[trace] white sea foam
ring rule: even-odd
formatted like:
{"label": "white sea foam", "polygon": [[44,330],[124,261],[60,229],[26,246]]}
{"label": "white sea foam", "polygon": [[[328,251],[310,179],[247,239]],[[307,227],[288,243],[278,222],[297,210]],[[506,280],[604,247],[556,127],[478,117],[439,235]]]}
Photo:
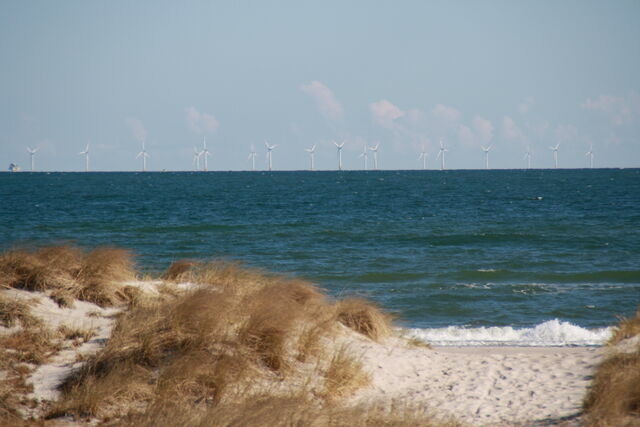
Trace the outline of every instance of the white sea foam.
{"label": "white sea foam", "polygon": [[409,329],[405,331],[408,337],[417,338],[434,345],[445,346],[591,346],[604,344],[611,336],[611,328],[586,329],[569,323],[554,319],[530,328],[496,327],[481,327],[475,328],[452,326],[444,328],[424,329]]}

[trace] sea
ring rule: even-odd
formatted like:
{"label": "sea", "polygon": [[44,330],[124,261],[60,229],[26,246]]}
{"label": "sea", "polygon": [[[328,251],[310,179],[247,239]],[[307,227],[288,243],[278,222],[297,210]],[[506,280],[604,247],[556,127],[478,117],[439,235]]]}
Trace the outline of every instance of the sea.
{"label": "sea", "polygon": [[336,299],[351,296],[369,298],[396,316],[402,332],[438,345],[592,346],[604,343],[621,316],[633,316],[640,302],[640,169],[546,170],[344,171],[240,172],[178,172],[0,173],[0,250],[64,243],[89,248],[107,245],[133,250],[139,271],[158,275],[175,260],[227,260],[315,283]]}

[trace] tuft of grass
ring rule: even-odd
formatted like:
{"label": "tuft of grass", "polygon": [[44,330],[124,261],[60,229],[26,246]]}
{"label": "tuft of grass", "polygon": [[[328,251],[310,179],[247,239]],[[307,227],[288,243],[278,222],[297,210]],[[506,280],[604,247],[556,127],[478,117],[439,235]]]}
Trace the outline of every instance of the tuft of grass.
{"label": "tuft of grass", "polygon": [[127,250],[115,248],[98,248],[87,254],[84,259],[78,275],[80,285],[76,292],[77,297],[82,300],[92,302],[101,306],[111,306],[129,301],[131,299],[118,283],[134,280],[136,275],[131,253]]}
{"label": "tuft of grass", "polygon": [[143,426],[166,427],[178,425],[221,426],[231,426],[260,427],[264,426],[359,427],[379,426],[398,427],[463,427],[460,423],[450,419],[440,419],[432,416],[419,408],[407,406],[395,406],[391,408],[381,405],[342,407],[334,405],[323,406],[312,400],[306,394],[294,394],[275,396],[271,394],[263,394],[253,395],[246,399],[208,407],[203,410],[187,412],[173,405],[145,414],[128,416],[123,424],[129,426]]}
{"label": "tuft of grass", "polygon": [[30,312],[30,302],[26,301],[8,298],[0,293],[0,325],[7,327],[13,327],[19,322],[23,328],[27,328],[41,326],[41,321],[35,317]]}
{"label": "tuft of grass", "polygon": [[49,356],[60,349],[59,345],[54,343],[52,339],[51,333],[44,329],[34,328],[29,329],[23,329],[6,336],[0,336],[0,348],[7,350],[11,350],[11,353],[5,353],[15,362],[24,362],[39,365],[45,362]]}
{"label": "tuft of grass", "polygon": [[392,318],[390,315],[382,311],[375,305],[371,302],[357,298],[349,298],[337,302],[336,312],[337,320],[341,323],[359,333],[366,336],[374,341],[378,341],[390,335],[392,330],[391,324]]}
{"label": "tuft of grass", "polygon": [[138,365],[126,362],[118,364],[118,369],[110,370],[100,377],[87,377],[86,381],[67,386],[64,398],[54,403],[44,418],[51,419],[67,416],[71,416],[75,418],[88,418],[101,416],[107,419],[123,410],[127,410],[129,405],[134,405],[141,401],[150,400],[152,395],[153,385],[150,379],[150,372]]}
{"label": "tuft of grass", "polygon": [[135,278],[134,266],[130,252],[122,249],[110,248],[99,248],[87,253],[75,247],[63,246],[52,246],[35,250],[17,249],[0,254],[0,286],[42,292],[51,291],[51,298],[61,306],[72,306],[74,298],[92,302],[102,306],[110,306],[128,301],[129,297],[118,284]]}
{"label": "tuft of grass", "polygon": [[624,318],[624,317],[620,319],[619,325],[614,328],[612,337],[609,341],[609,345],[614,345],[625,339],[631,338],[635,336],[640,335],[640,307],[639,307],[634,317]]}
{"label": "tuft of grass", "polygon": [[59,307],[64,308],[74,308],[75,304],[75,297],[72,290],[67,288],[59,288],[61,289],[56,289],[51,292],[49,296]]}
{"label": "tuft of grass", "polygon": [[[613,352],[598,367],[583,405],[586,415],[587,425],[607,427],[612,426],[635,426],[640,425],[640,344],[637,344],[635,349],[630,352]],[[619,325],[614,329],[614,334],[609,344],[614,345],[625,339],[640,335],[640,309],[634,318],[622,318]]]}
{"label": "tuft of grass", "polygon": [[95,329],[89,328],[76,328],[70,327],[66,325],[61,325],[57,331],[60,336],[66,340],[73,340],[82,343],[86,342],[96,335]]}
{"label": "tuft of grass", "polygon": [[196,262],[187,260],[179,260],[172,263],[162,277],[165,280],[176,282],[188,280],[191,275],[190,273],[194,267],[198,265]]}
{"label": "tuft of grass", "polygon": [[609,357],[599,366],[584,403],[584,407],[589,425],[598,426],[625,426],[640,425],[640,348],[632,354],[618,353]]}
{"label": "tuft of grass", "polygon": [[325,374],[325,391],[324,396],[328,401],[333,401],[351,394],[356,390],[370,384],[370,375],[364,371],[362,362],[348,352],[348,347],[342,345],[334,355]]}

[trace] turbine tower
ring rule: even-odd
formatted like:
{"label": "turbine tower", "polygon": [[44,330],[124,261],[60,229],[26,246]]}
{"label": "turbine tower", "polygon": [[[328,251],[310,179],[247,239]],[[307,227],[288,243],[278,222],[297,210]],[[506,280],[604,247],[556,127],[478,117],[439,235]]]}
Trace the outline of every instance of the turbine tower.
{"label": "turbine tower", "polygon": [[437,157],[441,159],[441,170],[444,170],[445,168],[445,152],[449,151],[445,148],[445,147],[441,139],[440,142],[440,148]]}
{"label": "turbine tower", "polygon": [[530,146],[527,146],[527,150],[525,154],[525,159],[527,159],[527,169],[531,169],[531,161],[532,153],[530,149]]}
{"label": "turbine tower", "polygon": [[265,145],[267,149],[267,150],[268,170],[271,171],[272,169],[272,150],[278,146],[276,145],[269,145],[267,141],[265,141]]}
{"label": "turbine tower", "polygon": [[251,150],[248,159],[251,160],[252,160],[252,171],[255,171],[255,159],[257,152],[256,154],[255,148],[252,143],[251,148]]}
{"label": "turbine tower", "polygon": [[372,147],[369,147],[369,150],[373,152],[374,156],[373,161],[374,159],[374,170],[378,170],[377,153],[378,153],[379,143]]}
{"label": "turbine tower", "polygon": [[594,159],[593,144],[591,144],[590,147],[589,151],[584,155],[586,156],[590,156],[590,168],[593,168],[594,166]]}
{"label": "turbine tower", "polygon": [[33,149],[29,147],[27,147],[27,151],[28,151],[30,155],[31,171],[32,173],[34,170],[34,157],[35,153],[40,149],[36,147]]}
{"label": "turbine tower", "polygon": [[339,144],[334,141],[334,145],[337,147],[338,151],[338,169],[341,170],[342,170],[342,159],[341,155],[342,149],[345,144],[344,140],[341,144]]}
{"label": "turbine tower", "polygon": [[310,155],[310,159],[311,163],[310,170],[313,171],[315,170],[314,155],[315,157],[316,144],[315,144],[309,149],[305,149]]}
{"label": "turbine tower", "polygon": [[142,171],[145,172],[146,170],[146,159],[151,156],[146,152],[145,145],[145,140],[143,140],[142,143],[142,151],[137,154],[136,159],[140,157],[142,157],[143,162],[143,166]]}
{"label": "turbine tower", "polygon": [[359,157],[363,157],[364,165],[364,170],[366,171],[368,168],[368,148],[366,142],[363,147],[363,151],[359,156]]}
{"label": "turbine tower", "polygon": [[206,137],[203,137],[203,149],[200,154],[204,157],[204,171],[208,171],[208,168],[207,157],[211,155],[209,151],[206,146]]}
{"label": "turbine tower", "polygon": [[559,145],[559,143],[554,147],[550,147],[550,148],[553,152],[555,167],[556,170],[558,167],[558,159],[557,155],[560,143]]}
{"label": "turbine tower", "polygon": [[428,155],[424,144],[423,143],[422,150],[418,158],[418,160],[422,160],[422,169],[425,170],[426,170],[426,159]]}
{"label": "turbine tower", "polygon": [[78,153],[80,155],[84,155],[85,157],[85,172],[88,172],[89,170],[89,144],[87,144],[85,150]]}
{"label": "turbine tower", "polygon": [[194,148],[194,152],[193,163],[195,167],[195,170],[198,171],[200,170],[200,157],[202,154],[201,150],[200,152],[195,146]]}
{"label": "turbine tower", "polygon": [[489,160],[488,155],[492,145],[490,145],[487,147],[481,146],[485,156],[485,169],[489,169]]}

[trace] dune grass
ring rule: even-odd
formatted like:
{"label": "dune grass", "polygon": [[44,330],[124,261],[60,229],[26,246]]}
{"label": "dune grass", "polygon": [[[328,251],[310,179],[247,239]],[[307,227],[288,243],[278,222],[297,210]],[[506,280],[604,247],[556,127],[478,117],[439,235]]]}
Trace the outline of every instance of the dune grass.
{"label": "dune grass", "polygon": [[339,322],[361,334],[366,336],[375,341],[378,341],[385,338],[391,334],[391,330],[392,316],[384,312],[371,302],[357,298],[349,298],[337,302],[337,318]]}
{"label": "dune grass", "polygon": [[621,318],[619,324],[614,328],[612,336],[610,340],[609,339],[609,344],[614,345],[625,339],[626,339],[640,335],[640,306],[635,315],[631,317],[625,318],[626,317]]}
{"label": "dune grass", "polygon": [[[169,284],[158,286],[159,294],[150,295],[121,283],[136,278],[131,253],[119,249],[102,248],[87,252],[73,247],[58,247],[30,250],[13,250],[0,255],[0,287],[44,292],[61,306],[72,307],[75,300],[89,301],[104,307],[126,303],[104,348],[93,356],[82,355],[82,366],[61,384],[61,398],[46,409],[45,419],[71,417],[77,421],[103,422],[127,425],[346,425],[395,425],[454,426],[455,422],[435,420],[418,409],[375,406],[352,408],[343,405],[356,390],[367,385],[370,379],[358,357],[335,341],[344,331],[341,324],[377,342],[392,333],[391,317],[371,303],[361,299],[331,300],[314,284],[245,268],[236,263],[179,261],[173,264],[162,277]],[[55,332],[45,331],[29,314],[28,303],[0,300],[0,320],[4,326],[29,325],[0,339],[0,356],[12,354],[0,364],[7,377],[0,384],[0,424],[20,424],[15,395],[5,392],[11,387],[27,394],[29,387],[24,380],[32,368],[23,367],[44,362],[55,349],[55,341],[87,342],[93,331],[62,326]],[[171,284],[189,282],[192,286],[176,286]]]}
{"label": "dune grass", "polygon": [[9,298],[4,295],[0,294],[0,326],[11,328],[18,325],[27,328],[35,326],[40,326],[41,322],[30,313],[30,308],[31,302],[17,299]]}
{"label": "dune grass", "polygon": [[173,408],[126,417],[123,424],[139,426],[168,427],[178,425],[208,426],[212,427],[233,426],[258,427],[267,426],[298,426],[321,427],[327,426],[344,427],[366,427],[375,426],[398,427],[462,427],[461,423],[449,418],[435,418],[419,408],[398,405],[390,407],[379,405],[349,407],[334,405],[323,406],[301,394],[293,394],[286,396],[274,396],[270,394],[254,395],[249,399],[212,406],[200,411],[173,411]]}
{"label": "dune grass", "polygon": [[0,254],[0,287],[24,289],[30,291],[49,292],[54,300],[61,306],[71,306],[74,299],[91,302],[106,307],[129,301],[129,297],[119,283],[135,279],[135,272],[131,252],[122,249],[112,248],[98,248],[88,252],[72,246],[54,246],[35,249],[16,249]]}
{"label": "dune grass", "polygon": [[331,350],[331,344],[339,322],[375,339],[380,339],[391,330],[390,317],[381,313],[376,307],[361,300],[333,303],[313,284],[295,279],[288,279],[241,267],[237,263],[180,263],[170,267],[163,277],[178,281],[186,281],[198,285],[182,293],[164,293],[161,297],[141,299],[121,315],[106,346],[62,385],[63,397],[49,412],[48,418],[70,415],[79,418],[147,420],[157,421],[155,414],[169,414],[179,425],[181,417],[209,417],[213,413],[223,414],[222,408],[250,407],[256,396],[264,396],[266,389],[271,398],[282,402],[300,395],[320,406],[343,399],[369,382],[361,363],[344,348]]}
{"label": "dune grass", "polygon": [[341,346],[333,356],[325,374],[325,390],[323,396],[331,401],[335,401],[346,395],[350,394],[354,391],[369,384],[370,380],[369,374],[365,372],[361,361],[350,352],[347,346]]}
{"label": "dune grass", "polygon": [[[584,402],[587,425],[607,427],[620,426],[640,426],[640,342],[627,352],[613,351],[597,369],[589,391]],[[612,346],[627,338],[640,335],[640,309],[633,318],[621,319],[619,326],[615,328],[613,337],[610,342]]]}

